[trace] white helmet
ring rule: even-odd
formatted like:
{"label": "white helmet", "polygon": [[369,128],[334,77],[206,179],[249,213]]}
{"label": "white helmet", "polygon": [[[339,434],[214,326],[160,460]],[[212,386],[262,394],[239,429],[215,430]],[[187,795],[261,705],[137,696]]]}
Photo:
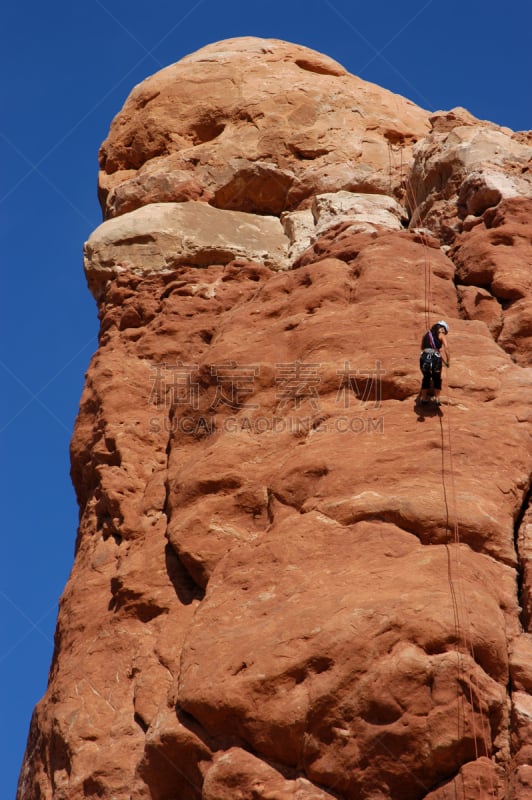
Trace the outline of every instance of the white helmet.
{"label": "white helmet", "polygon": [[446,321],[442,320],[441,320],[437,322],[438,327],[439,326],[441,326],[445,328],[447,334],[449,331],[449,327]]}

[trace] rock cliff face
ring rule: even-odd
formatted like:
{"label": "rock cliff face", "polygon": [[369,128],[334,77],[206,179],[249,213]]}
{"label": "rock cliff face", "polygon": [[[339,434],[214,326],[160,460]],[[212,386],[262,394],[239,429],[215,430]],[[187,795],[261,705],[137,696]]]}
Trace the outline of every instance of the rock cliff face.
{"label": "rock cliff face", "polygon": [[[532,244],[531,138],[455,110],[430,114],[402,98],[362,81],[322,54],[279,41],[243,38],[210,45],[135,86],[100,150],[100,196],[105,220],[85,244],[85,272],[101,314],[100,346],[90,365],[72,444],[72,476],[81,509],[76,560],[61,602],[48,691],[34,711],[18,800],[196,800],[326,800],[532,798],[532,544],[529,428]],[[444,373],[443,406],[417,407],[419,341],[427,326],[442,317],[450,324],[451,367]]]}

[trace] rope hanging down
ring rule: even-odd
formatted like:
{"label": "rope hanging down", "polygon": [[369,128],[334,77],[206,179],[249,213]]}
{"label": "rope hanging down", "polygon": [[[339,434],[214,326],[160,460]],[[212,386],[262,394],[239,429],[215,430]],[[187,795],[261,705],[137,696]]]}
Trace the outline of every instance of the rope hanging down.
{"label": "rope hanging down", "polygon": [[[480,733],[478,732],[475,714],[475,698],[473,692],[473,679],[472,668],[476,661],[471,629],[471,622],[461,569],[460,551],[461,545],[457,508],[450,413],[446,414],[447,447],[440,413],[442,466],[442,477],[444,496],[447,513],[447,528],[450,540],[447,544],[449,585],[455,625],[456,650],[458,662],[457,703],[460,708],[462,696],[459,685],[465,681],[468,687],[468,695],[475,759],[483,756],[490,757],[489,728],[482,705],[482,698],[478,697],[477,705],[480,717]],[[425,231],[420,225],[418,232],[424,251],[424,314],[426,330],[430,329],[431,314],[433,314],[430,249]],[[417,212],[417,200],[411,181],[403,175],[402,147],[399,145],[400,161],[400,184],[405,190],[405,199],[413,215]],[[448,473],[450,481],[451,515],[448,508],[445,463],[445,450],[448,454]],[[496,800],[497,792],[491,771],[489,772],[490,796]],[[388,142],[390,167],[390,191],[392,180],[392,170],[394,148]],[[471,657],[470,670],[464,668],[461,649]],[[450,409],[450,397],[448,383],[446,379],[445,388],[448,409]],[[482,800],[483,792],[479,775],[478,780],[479,800]],[[479,742],[483,744],[483,752],[480,751]]]}

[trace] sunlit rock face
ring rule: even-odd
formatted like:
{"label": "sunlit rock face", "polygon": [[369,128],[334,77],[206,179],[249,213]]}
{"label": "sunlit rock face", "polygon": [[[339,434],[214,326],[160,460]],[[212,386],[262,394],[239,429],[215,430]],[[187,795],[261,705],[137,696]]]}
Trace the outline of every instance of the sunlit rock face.
{"label": "sunlit rock face", "polygon": [[[72,475],[80,510],[75,562],[61,601],[48,691],[34,711],[17,800],[198,800],[326,800],[475,800],[480,797],[515,800],[532,797],[532,531],[529,504],[530,448],[529,433],[532,234],[528,135],[474,119],[464,108],[432,114],[377,86],[367,84],[324,55],[277,40],[242,38],[211,44],[135,86],[100,150],[100,196],[105,219],[85,244],[85,273],[101,314],[100,344],[89,366],[72,443]],[[451,365],[445,372],[441,406],[419,407],[419,342],[428,325],[443,318],[448,322]]]}
{"label": "sunlit rock face", "polygon": [[400,151],[391,152],[390,147],[402,145],[403,161],[410,161],[412,145],[430,132],[429,114],[405,99],[348,73],[341,65],[326,56],[303,47],[276,40],[242,38],[210,45],[148,78],[133,90],[100,149],[100,194],[105,217],[115,216],[153,202],[204,200],[219,208],[276,215],[305,206],[315,194],[341,190],[396,194],[402,183]]}

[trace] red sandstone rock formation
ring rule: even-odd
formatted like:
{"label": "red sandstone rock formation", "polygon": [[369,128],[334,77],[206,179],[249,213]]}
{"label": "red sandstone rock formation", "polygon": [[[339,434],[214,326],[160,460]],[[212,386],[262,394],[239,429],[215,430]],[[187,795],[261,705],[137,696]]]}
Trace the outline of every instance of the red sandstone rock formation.
{"label": "red sandstone rock formation", "polygon": [[[237,39],[208,46],[135,87],[101,149],[100,191],[106,220],[86,243],[86,274],[101,311],[100,346],[89,368],[72,445],[72,475],[81,511],[75,563],[61,603],[48,691],[35,710],[19,787],[18,800],[149,800],[256,800],[532,798],[532,569],[529,424],[532,233],[528,137],[474,119],[462,109],[431,116],[411,103],[358,79],[323,55],[275,40]],[[428,317],[449,321],[452,364],[445,376],[443,406],[424,413],[417,408],[419,341]]]}

